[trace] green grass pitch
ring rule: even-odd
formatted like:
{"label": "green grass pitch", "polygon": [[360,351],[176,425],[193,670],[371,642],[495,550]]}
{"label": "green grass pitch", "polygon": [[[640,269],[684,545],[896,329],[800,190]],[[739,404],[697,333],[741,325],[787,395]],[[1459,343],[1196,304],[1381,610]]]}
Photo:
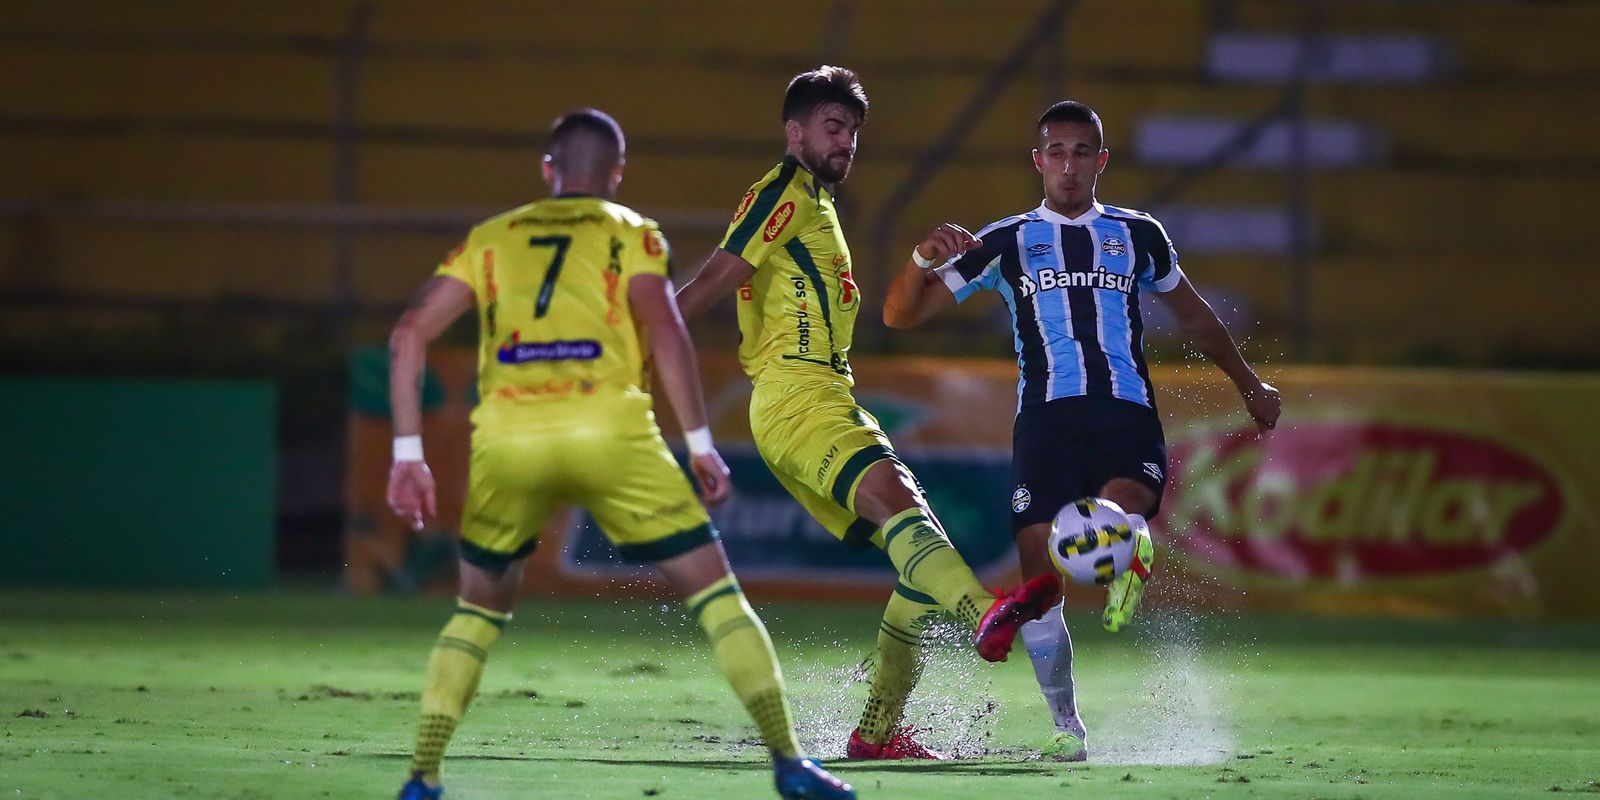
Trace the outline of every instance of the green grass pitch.
{"label": "green grass pitch", "polygon": [[[1116,637],[1101,632],[1086,609],[1074,615],[1081,708],[1091,728],[1091,763],[1070,767],[1037,761],[1030,749],[1050,728],[1024,655],[992,668],[956,645],[937,646],[912,721],[932,727],[927,739],[973,757],[940,764],[836,764],[865,798],[1084,797],[1193,798],[1513,798],[1600,790],[1600,628],[1496,621],[1433,623],[1152,615],[1136,630]],[[312,591],[263,595],[133,595],[11,590],[0,596],[0,798],[388,798],[404,778],[426,651],[451,606],[446,598],[356,599]],[[695,629],[674,603],[526,602],[493,652],[477,702],[458,733],[444,770],[450,798],[757,798],[773,796],[764,756]],[[857,664],[870,651],[876,608],[757,604],[773,631],[808,744],[824,757],[837,756],[864,694]]]}

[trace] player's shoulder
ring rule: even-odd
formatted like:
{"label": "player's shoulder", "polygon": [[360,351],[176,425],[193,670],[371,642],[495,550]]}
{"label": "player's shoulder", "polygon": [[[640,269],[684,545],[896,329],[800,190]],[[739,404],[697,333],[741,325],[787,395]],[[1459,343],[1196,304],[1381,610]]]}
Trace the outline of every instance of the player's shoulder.
{"label": "player's shoulder", "polygon": [[791,155],[785,155],[781,161],[751,186],[741,199],[733,218],[735,224],[752,225],[764,220],[771,225],[774,220],[781,219],[785,224],[797,218],[808,219],[820,211],[819,192],[823,191],[812,174]]}
{"label": "player's shoulder", "polygon": [[1031,221],[1038,221],[1040,218],[1035,211],[1030,211],[1012,215],[996,220],[984,226],[974,233],[975,238],[986,241],[996,240],[1009,234],[1018,227]]}
{"label": "player's shoulder", "polygon": [[1160,222],[1151,214],[1141,210],[1107,204],[1102,204],[1102,216],[1133,224],[1152,227],[1157,230],[1165,230]]}
{"label": "player's shoulder", "polygon": [[467,242],[480,241],[503,234],[524,220],[537,213],[540,204],[535,201],[503,211],[478,222],[471,227],[467,238]]}
{"label": "player's shoulder", "polygon": [[598,209],[614,226],[624,229],[642,229],[659,230],[660,226],[655,220],[630,207],[614,201],[606,200],[600,202]]}
{"label": "player's shoulder", "polygon": [[735,217],[754,206],[776,204],[781,197],[795,202],[804,199],[809,200],[811,205],[816,205],[820,189],[814,176],[791,155],[787,155],[751,185],[742,199]]}
{"label": "player's shoulder", "polygon": [[566,196],[543,199],[514,208],[484,220],[473,227],[473,234],[481,238],[512,232],[521,226],[544,225],[573,226],[588,224],[598,225],[605,229],[659,229],[658,223],[627,206],[605,198],[585,196]]}
{"label": "player's shoulder", "polygon": [[541,201],[534,201],[498,213],[479,222],[474,226],[474,230],[492,230],[509,226],[512,222],[536,213]]}
{"label": "player's shoulder", "polygon": [[798,188],[801,183],[810,178],[810,174],[793,155],[785,154],[781,159],[752,185],[753,190],[767,187],[778,186],[786,189],[792,187]]}

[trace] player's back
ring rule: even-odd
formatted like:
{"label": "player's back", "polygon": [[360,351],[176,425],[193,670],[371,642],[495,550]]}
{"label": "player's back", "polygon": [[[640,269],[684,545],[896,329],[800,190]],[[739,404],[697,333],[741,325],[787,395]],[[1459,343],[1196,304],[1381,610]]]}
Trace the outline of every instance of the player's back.
{"label": "player's back", "polygon": [[475,225],[466,242],[446,259],[438,273],[466,281],[476,294],[480,327],[479,362],[479,408],[473,413],[476,425],[504,423],[526,428],[568,425],[574,416],[654,428],[644,367],[644,344],[635,325],[627,295],[628,281],[636,274],[667,274],[667,245],[654,222],[621,205],[588,195],[543,199]]}

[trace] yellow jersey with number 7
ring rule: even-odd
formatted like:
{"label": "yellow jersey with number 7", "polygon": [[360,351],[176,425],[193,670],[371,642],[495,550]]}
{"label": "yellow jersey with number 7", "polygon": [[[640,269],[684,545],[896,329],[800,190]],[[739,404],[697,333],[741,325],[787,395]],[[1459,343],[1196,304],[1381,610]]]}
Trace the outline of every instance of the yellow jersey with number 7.
{"label": "yellow jersey with number 7", "polygon": [[655,222],[622,205],[589,195],[546,198],[475,225],[464,242],[447,256],[435,274],[465,282],[475,293],[479,320],[479,403],[472,416],[476,426],[505,422],[522,428],[568,425],[574,415],[590,416],[613,425],[641,419],[651,431],[655,428],[644,355],[647,347],[633,320],[627,294],[629,280],[636,274],[667,275],[669,247]]}

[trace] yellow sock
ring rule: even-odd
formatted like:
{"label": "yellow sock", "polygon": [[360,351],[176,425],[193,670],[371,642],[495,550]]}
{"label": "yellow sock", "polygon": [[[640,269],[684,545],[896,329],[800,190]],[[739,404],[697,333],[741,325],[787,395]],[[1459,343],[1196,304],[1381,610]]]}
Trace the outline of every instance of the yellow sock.
{"label": "yellow sock", "polygon": [[780,669],[767,631],[745,599],[735,578],[729,575],[693,595],[686,601],[691,613],[707,632],[720,668],[731,684],[736,695],[752,717],[768,747],[776,756],[797,757],[802,754],[793,729],[792,715]]}
{"label": "yellow sock", "polygon": [[951,544],[945,533],[919,508],[912,508],[891,517],[874,537],[874,542],[882,547],[900,574],[901,582],[924,591],[948,611],[972,628],[976,628],[984,613],[995,599],[984,589],[962,557]]}
{"label": "yellow sock", "polygon": [[884,612],[877,641],[876,667],[863,713],[858,729],[863,739],[870,743],[881,744],[887,742],[900,724],[908,697],[920,678],[924,662],[921,657],[921,638],[929,619],[940,611],[936,600],[899,582]]}
{"label": "yellow sock", "polygon": [[498,637],[511,615],[490,610],[458,599],[457,610],[444,627],[432,650],[427,669],[427,682],[422,698],[422,710],[413,762],[413,771],[421,773],[425,782],[438,784],[441,759],[455,728],[476,691],[485,665],[488,649]]}

